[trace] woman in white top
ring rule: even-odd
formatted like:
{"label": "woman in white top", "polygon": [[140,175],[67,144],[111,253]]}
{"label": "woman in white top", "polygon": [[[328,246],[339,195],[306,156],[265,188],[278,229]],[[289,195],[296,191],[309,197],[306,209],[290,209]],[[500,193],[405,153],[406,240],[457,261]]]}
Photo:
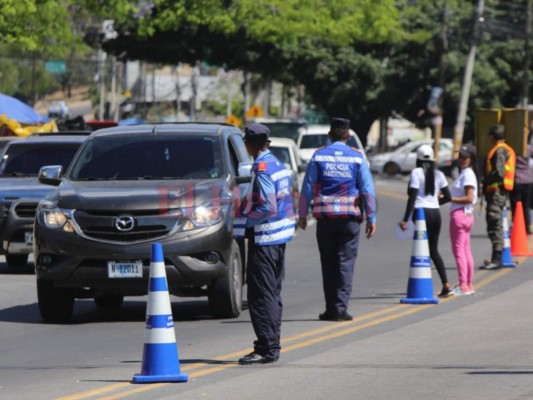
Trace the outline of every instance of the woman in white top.
{"label": "woman in white top", "polygon": [[475,269],[471,248],[470,237],[474,222],[474,205],[477,201],[478,195],[478,175],[476,169],[476,158],[477,152],[475,147],[470,144],[462,146],[459,151],[458,163],[461,170],[459,177],[455,180],[451,186],[450,225],[450,234],[452,249],[456,262],[458,272],[459,286],[452,291],[456,295],[470,295],[475,293],[473,286],[474,269]]}
{"label": "woman in white top", "polygon": [[403,220],[399,224],[401,229],[405,231],[407,228],[407,222],[413,213],[413,208],[422,208],[424,211],[430,256],[439,275],[442,285],[442,290],[438,297],[443,297],[453,294],[448,281],[445,266],[438,250],[438,244],[441,226],[440,204],[450,201],[450,194],[447,181],[443,173],[439,170],[435,169],[434,154],[432,147],[428,145],[421,145],[417,151],[417,167],[411,171],[408,192],[408,199],[406,209]]}

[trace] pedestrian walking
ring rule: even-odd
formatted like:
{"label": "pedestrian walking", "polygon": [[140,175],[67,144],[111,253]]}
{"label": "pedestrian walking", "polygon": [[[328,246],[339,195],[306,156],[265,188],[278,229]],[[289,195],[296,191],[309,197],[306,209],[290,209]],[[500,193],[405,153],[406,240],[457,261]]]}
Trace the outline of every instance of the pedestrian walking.
{"label": "pedestrian walking", "polygon": [[421,207],[424,211],[430,256],[439,275],[442,285],[442,289],[438,297],[445,297],[453,294],[449,284],[444,263],[438,249],[438,245],[442,222],[439,206],[449,201],[451,197],[447,181],[443,173],[435,167],[434,153],[431,145],[423,144],[417,150],[417,156],[416,167],[411,172],[408,187],[408,199],[405,212],[403,219],[399,224],[404,232],[407,228],[407,223],[410,217],[414,218],[413,210]]}
{"label": "pedestrian walking", "polygon": [[272,363],[278,360],[281,348],[280,343],[281,322],[283,305],[281,295],[282,281],[284,276],[286,243],[293,238],[295,227],[295,219],[290,190],[290,171],[268,150],[270,130],[263,124],[250,124],[244,128],[246,149],[255,161],[252,167],[252,180],[243,205],[242,215],[235,219],[234,236],[241,239],[244,235],[248,239],[247,262],[247,296],[251,320],[257,339],[254,343],[254,351],[238,360],[241,365]]}
{"label": "pedestrian walking", "polygon": [[317,150],[311,158],[305,176],[300,195],[298,226],[305,230],[307,226],[307,214],[312,203],[312,214],[317,220],[316,236],[319,248],[326,310],[318,316],[320,320],[335,321],[345,321],[354,319],[347,309],[352,290],[355,265],[358,252],[360,226],[365,216],[367,221],[365,231],[366,237],[371,238],[376,233],[376,221],[377,203],[371,174],[362,153],[358,150],[347,145],[349,137],[350,120],[342,118],[332,118],[329,135],[332,144]]}
{"label": "pedestrian walking", "polygon": [[510,199],[513,222],[515,218],[516,205],[519,200],[522,203],[527,236],[532,234],[531,227],[530,209],[531,195],[531,187],[533,183],[533,172],[530,164],[533,160],[533,146],[530,142],[531,132],[528,138],[528,143],[525,156],[519,155],[516,156],[515,178],[513,188],[510,194]]}
{"label": "pedestrian walking", "polygon": [[461,169],[459,177],[454,181],[450,187],[451,198],[450,211],[450,223],[449,228],[452,250],[456,263],[458,274],[459,286],[453,289],[453,295],[470,295],[475,293],[473,282],[475,266],[471,248],[471,231],[474,225],[474,206],[477,201],[479,188],[478,182],[479,178],[476,162],[477,148],[471,144],[467,144],[462,146],[459,150],[458,164]]}
{"label": "pedestrian walking", "polygon": [[486,269],[490,270],[502,267],[502,255],[504,243],[503,218],[503,210],[506,205],[509,198],[509,194],[513,189],[514,185],[516,158],[515,152],[510,146],[505,143],[504,136],[505,129],[503,125],[495,125],[490,128],[488,135],[489,139],[493,145],[487,156],[485,166],[485,174],[483,182],[483,190],[486,201],[486,214],[487,232],[492,244],[492,250],[491,259],[489,263],[480,267],[480,269]]}

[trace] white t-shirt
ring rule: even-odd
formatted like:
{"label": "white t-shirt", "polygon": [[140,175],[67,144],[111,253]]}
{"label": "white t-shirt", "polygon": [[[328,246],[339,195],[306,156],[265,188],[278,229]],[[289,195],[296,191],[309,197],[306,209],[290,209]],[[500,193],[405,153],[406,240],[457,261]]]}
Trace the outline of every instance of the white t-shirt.
{"label": "white t-shirt", "polygon": [[453,182],[450,188],[450,193],[452,197],[461,197],[466,195],[465,187],[470,186],[474,188],[474,198],[472,204],[464,204],[450,203],[450,211],[455,211],[453,210],[464,208],[465,214],[470,215],[473,213],[473,207],[476,203],[478,199],[477,192],[478,192],[477,185],[477,180],[472,168],[468,167],[463,169],[460,174],[458,178]]}
{"label": "white t-shirt", "polygon": [[415,208],[439,208],[438,196],[441,189],[448,186],[447,180],[441,170],[435,170],[435,192],[431,194],[425,194],[425,177],[423,168],[419,167],[412,170],[410,176],[410,183],[408,187],[418,189],[418,193],[414,205]]}

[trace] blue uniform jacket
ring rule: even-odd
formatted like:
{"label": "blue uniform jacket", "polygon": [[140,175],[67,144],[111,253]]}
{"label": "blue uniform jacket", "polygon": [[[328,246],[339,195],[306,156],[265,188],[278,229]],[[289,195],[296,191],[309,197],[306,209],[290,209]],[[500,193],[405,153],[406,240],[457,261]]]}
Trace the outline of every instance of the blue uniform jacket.
{"label": "blue uniform jacket", "polygon": [[266,150],[259,155],[252,168],[252,181],[244,202],[241,216],[234,220],[234,236],[238,238],[245,237],[245,228],[253,228],[256,245],[271,245],[287,243],[293,238],[295,226],[295,221],[290,189],[290,171],[286,169],[284,165],[272,155],[270,151]]}
{"label": "blue uniform jacket", "polygon": [[299,207],[299,218],[305,218],[312,203],[313,214],[316,218],[327,217],[355,216],[363,218],[363,211],[369,223],[375,223],[377,219],[377,205],[372,176],[365,160],[361,152],[339,141],[316,151],[311,159],[306,172],[300,196]]}

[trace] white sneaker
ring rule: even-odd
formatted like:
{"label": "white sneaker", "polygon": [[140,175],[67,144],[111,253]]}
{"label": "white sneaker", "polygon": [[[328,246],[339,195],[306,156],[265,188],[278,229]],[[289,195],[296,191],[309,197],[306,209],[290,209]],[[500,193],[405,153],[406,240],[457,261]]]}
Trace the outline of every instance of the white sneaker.
{"label": "white sneaker", "polygon": [[459,296],[463,296],[476,294],[474,290],[468,290],[464,291],[459,288],[461,287],[455,287],[452,291],[454,295]]}

